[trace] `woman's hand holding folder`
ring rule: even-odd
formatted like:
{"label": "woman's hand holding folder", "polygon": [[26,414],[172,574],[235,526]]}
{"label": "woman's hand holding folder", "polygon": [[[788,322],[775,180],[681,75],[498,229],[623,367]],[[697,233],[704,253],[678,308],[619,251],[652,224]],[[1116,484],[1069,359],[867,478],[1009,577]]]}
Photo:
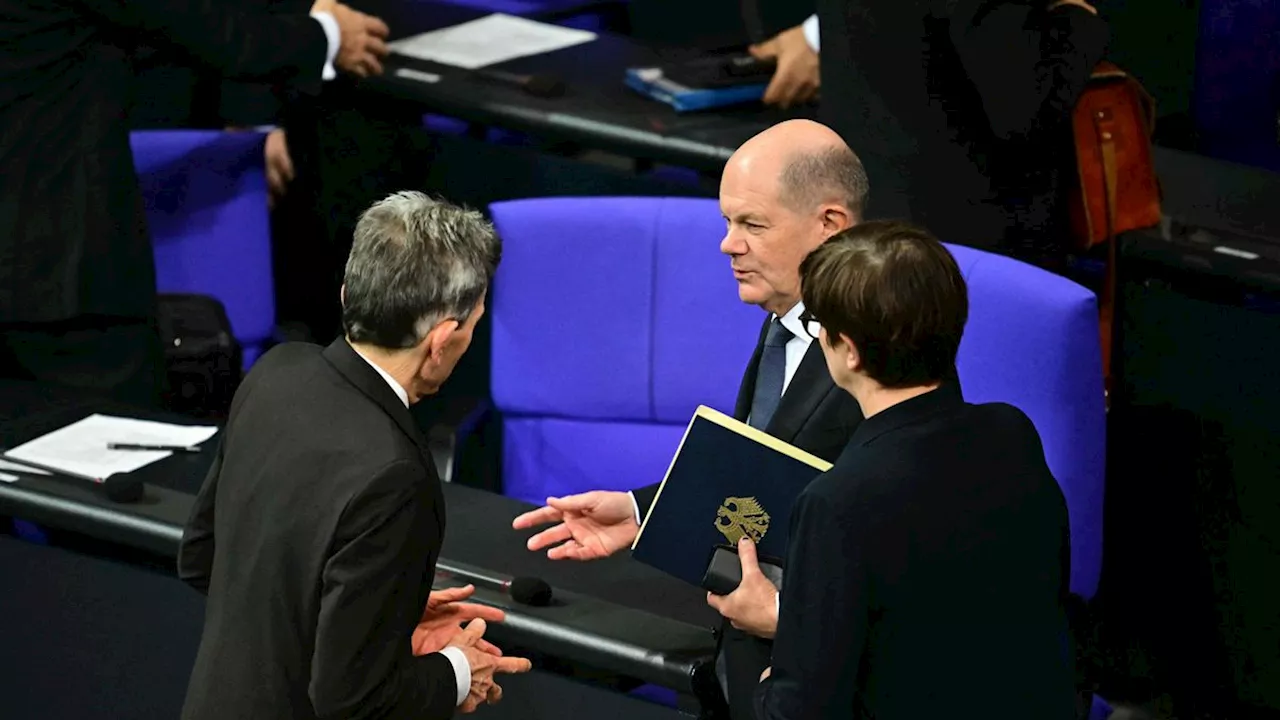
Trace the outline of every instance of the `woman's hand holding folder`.
{"label": "woman's hand holding folder", "polygon": [[730,622],[732,626],[742,631],[761,638],[772,639],[777,631],[779,591],[761,570],[755,545],[749,538],[742,538],[738,544],[738,554],[742,569],[742,580],[735,591],[723,596],[708,593],[708,604]]}
{"label": "woman's hand holding folder", "polygon": [[536,534],[527,541],[527,548],[533,552],[548,548],[547,555],[550,559],[593,560],[609,556],[632,545],[639,531],[635,507],[628,493],[604,491],[593,491],[560,498],[547,498],[547,506],[522,514],[514,519],[513,528],[520,530],[555,522],[559,524]]}

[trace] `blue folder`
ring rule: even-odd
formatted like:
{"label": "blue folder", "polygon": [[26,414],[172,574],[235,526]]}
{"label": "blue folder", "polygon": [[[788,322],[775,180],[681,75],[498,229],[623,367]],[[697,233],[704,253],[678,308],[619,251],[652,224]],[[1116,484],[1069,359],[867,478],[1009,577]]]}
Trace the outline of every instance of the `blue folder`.
{"label": "blue folder", "polygon": [[688,112],[762,100],[767,83],[759,83],[713,88],[689,88],[664,76],[660,67],[643,68],[631,68],[626,71],[625,84],[641,94],[672,106],[678,112]]}

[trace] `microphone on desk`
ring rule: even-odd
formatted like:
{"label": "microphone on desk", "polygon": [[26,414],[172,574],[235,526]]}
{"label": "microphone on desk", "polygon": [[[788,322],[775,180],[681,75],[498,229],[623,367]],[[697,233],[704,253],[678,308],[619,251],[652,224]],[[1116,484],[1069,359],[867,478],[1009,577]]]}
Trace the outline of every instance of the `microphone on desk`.
{"label": "microphone on desk", "polygon": [[564,83],[560,79],[545,75],[525,75],[490,69],[479,68],[471,71],[474,76],[478,78],[519,88],[536,97],[551,98],[558,97],[564,94],[566,88]]}
{"label": "microphone on desk", "polygon": [[0,458],[14,465],[28,468],[57,476],[65,476],[101,485],[106,496],[115,503],[133,503],[141,499],[144,493],[144,482],[129,474],[123,474],[111,475],[104,479],[47,466],[33,462],[16,458],[0,451]]}
{"label": "microphone on desk", "polygon": [[552,588],[547,582],[539,578],[523,576],[504,578],[477,567],[441,559],[437,562],[436,573],[495,591],[511,597],[515,602],[536,607],[543,607],[549,605],[553,598]]}

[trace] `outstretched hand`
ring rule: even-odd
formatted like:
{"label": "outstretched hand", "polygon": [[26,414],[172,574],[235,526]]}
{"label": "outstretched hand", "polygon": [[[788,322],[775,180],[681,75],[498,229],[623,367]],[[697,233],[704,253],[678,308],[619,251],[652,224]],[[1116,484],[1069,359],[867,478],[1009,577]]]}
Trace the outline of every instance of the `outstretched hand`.
{"label": "outstretched hand", "polygon": [[554,522],[560,523],[531,537],[526,544],[531,552],[546,549],[549,559],[593,560],[609,556],[630,546],[634,541],[639,529],[631,496],[622,492],[595,491],[559,498],[547,498],[547,506],[517,516],[513,522],[513,529],[527,529]]}
{"label": "outstretched hand", "polygon": [[[506,614],[499,608],[472,603],[461,602],[472,596],[475,590],[473,585],[466,586],[431,592],[423,615],[412,636],[412,647],[415,655],[423,655],[438,651],[450,644],[461,631],[464,624],[477,618],[490,622],[503,622]],[[502,653],[498,648],[482,638],[478,638],[474,646],[477,650],[501,657]]]}

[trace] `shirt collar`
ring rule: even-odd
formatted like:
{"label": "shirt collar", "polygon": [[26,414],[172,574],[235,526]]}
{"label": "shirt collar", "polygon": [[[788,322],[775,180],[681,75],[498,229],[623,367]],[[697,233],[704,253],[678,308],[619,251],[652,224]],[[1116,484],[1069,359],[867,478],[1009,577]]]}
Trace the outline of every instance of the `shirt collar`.
{"label": "shirt collar", "polygon": [[807,344],[811,342],[813,338],[808,334],[799,318],[804,312],[805,308],[803,302],[797,302],[785,315],[780,318],[781,323],[794,337],[803,341]]}
{"label": "shirt collar", "polygon": [[381,367],[356,350],[356,354],[358,355],[367,363],[384,379],[397,395],[407,409],[409,405],[407,392],[403,386]]}

